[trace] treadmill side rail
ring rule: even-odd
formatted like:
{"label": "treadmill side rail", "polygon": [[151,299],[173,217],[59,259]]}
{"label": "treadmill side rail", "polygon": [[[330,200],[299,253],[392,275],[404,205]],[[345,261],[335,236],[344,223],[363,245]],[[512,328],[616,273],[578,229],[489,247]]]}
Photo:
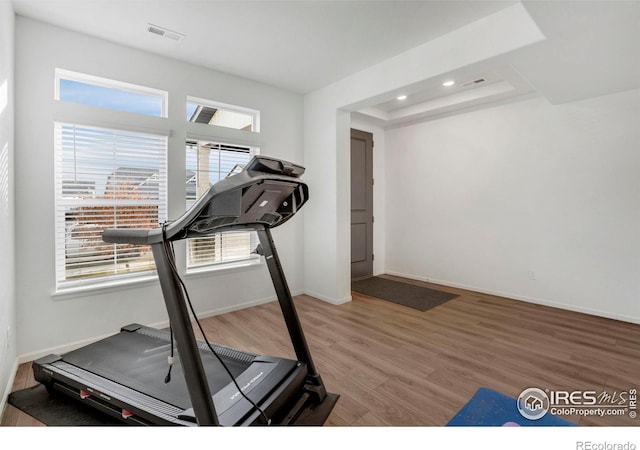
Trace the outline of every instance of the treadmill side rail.
{"label": "treadmill side rail", "polygon": [[[61,360],[50,364],[45,361],[46,357],[33,362],[34,378],[45,386],[50,395],[60,393],[81,403],[88,404],[96,409],[128,424],[161,425],[197,425],[177,419],[177,410],[141,393],[97,376],[80,368],[68,364]],[[122,416],[122,410],[127,410],[134,414],[125,420]]]}

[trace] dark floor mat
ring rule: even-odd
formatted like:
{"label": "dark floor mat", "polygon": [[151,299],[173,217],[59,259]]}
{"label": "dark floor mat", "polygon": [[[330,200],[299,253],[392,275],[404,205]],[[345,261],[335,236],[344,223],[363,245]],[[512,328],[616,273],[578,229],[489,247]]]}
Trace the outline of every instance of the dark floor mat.
{"label": "dark floor mat", "polygon": [[8,403],[48,426],[102,426],[123,425],[122,422],[75,400],[61,396],[50,396],[43,385],[39,384],[33,387],[13,392],[8,396]]}
{"label": "dark floor mat", "polygon": [[458,295],[423,287],[379,277],[373,277],[358,281],[352,283],[352,290],[369,296],[385,300],[421,311],[426,311],[434,307],[442,304],[459,296]]}

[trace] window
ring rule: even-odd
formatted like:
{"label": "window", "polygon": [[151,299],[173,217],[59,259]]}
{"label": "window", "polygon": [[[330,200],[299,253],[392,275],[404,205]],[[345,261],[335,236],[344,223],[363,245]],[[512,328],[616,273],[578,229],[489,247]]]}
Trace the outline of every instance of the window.
{"label": "window", "polygon": [[[241,170],[258,150],[247,147],[230,145],[194,140],[188,140],[186,146],[186,203],[187,209],[216,182]],[[257,238],[254,232],[225,232],[202,238],[189,239],[187,246],[187,270],[191,270],[223,263],[252,260],[258,256],[250,254],[257,245]]]}
{"label": "window", "polygon": [[247,131],[259,132],[259,123],[260,113],[256,110],[192,97],[188,97],[187,102],[187,121]]}
{"label": "window", "polygon": [[[55,122],[55,233],[56,291],[60,293],[72,292],[79,287],[103,287],[125,280],[140,280],[156,273],[150,246],[104,243],[101,232],[107,228],[155,228],[167,220],[168,200],[168,140],[170,123],[163,119],[168,117],[168,92],[61,69],[55,69],[55,99],[60,102]],[[187,96],[187,128],[185,195],[187,209],[215,182],[240,170],[258,152],[257,148],[220,142],[207,131],[197,123],[229,128],[250,133],[259,132],[260,111]],[[210,237],[187,240],[187,271],[201,271],[229,263],[243,265],[260,259],[252,253],[258,243],[255,232],[222,232]],[[126,112],[127,116],[87,108],[82,105]],[[248,138],[243,142],[255,142],[251,135],[241,134]]]}
{"label": "window", "polygon": [[56,100],[82,104],[123,111],[159,117],[167,117],[167,92],[136,85],[78,73],[56,69]]}
{"label": "window", "polygon": [[100,233],[106,228],[154,228],[167,219],[167,137],[163,135],[135,132],[65,123],[55,123],[55,188],[56,196],[55,219],[56,241],[56,279],[57,289],[106,281],[116,276],[138,275],[148,272],[154,272],[155,267],[149,246],[103,243]]}

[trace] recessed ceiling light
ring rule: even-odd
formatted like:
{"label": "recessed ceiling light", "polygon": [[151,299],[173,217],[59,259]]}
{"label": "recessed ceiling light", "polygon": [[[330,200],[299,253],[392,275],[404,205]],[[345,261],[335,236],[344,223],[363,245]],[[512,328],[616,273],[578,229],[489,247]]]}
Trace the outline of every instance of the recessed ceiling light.
{"label": "recessed ceiling light", "polygon": [[452,80],[448,80],[442,83],[442,85],[446,87],[449,87],[454,85],[455,83],[456,82]]}
{"label": "recessed ceiling light", "polygon": [[407,99],[407,95],[401,95],[397,97],[397,100],[403,100]]}

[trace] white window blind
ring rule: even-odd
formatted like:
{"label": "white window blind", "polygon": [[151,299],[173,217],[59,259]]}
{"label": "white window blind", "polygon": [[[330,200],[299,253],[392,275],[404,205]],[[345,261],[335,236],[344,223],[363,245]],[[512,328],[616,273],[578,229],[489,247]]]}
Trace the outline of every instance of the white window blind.
{"label": "white window blind", "polygon": [[56,203],[55,213],[56,245],[56,279],[58,289],[66,287],[103,282],[115,277],[140,275],[152,272],[155,268],[149,246],[104,243],[100,235],[105,228],[154,228],[167,219],[167,136],[161,135],[62,123],[55,123],[55,181]]}
{"label": "white window blind", "polygon": [[[248,147],[236,146],[192,140],[188,140],[186,147],[186,203],[187,209],[216,182],[241,170],[257,151]],[[258,256],[250,254],[257,244],[257,237],[254,232],[225,232],[202,238],[189,239],[187,247],[187,270],[200,268],[221,263],[234,262],[252,259]]]}

